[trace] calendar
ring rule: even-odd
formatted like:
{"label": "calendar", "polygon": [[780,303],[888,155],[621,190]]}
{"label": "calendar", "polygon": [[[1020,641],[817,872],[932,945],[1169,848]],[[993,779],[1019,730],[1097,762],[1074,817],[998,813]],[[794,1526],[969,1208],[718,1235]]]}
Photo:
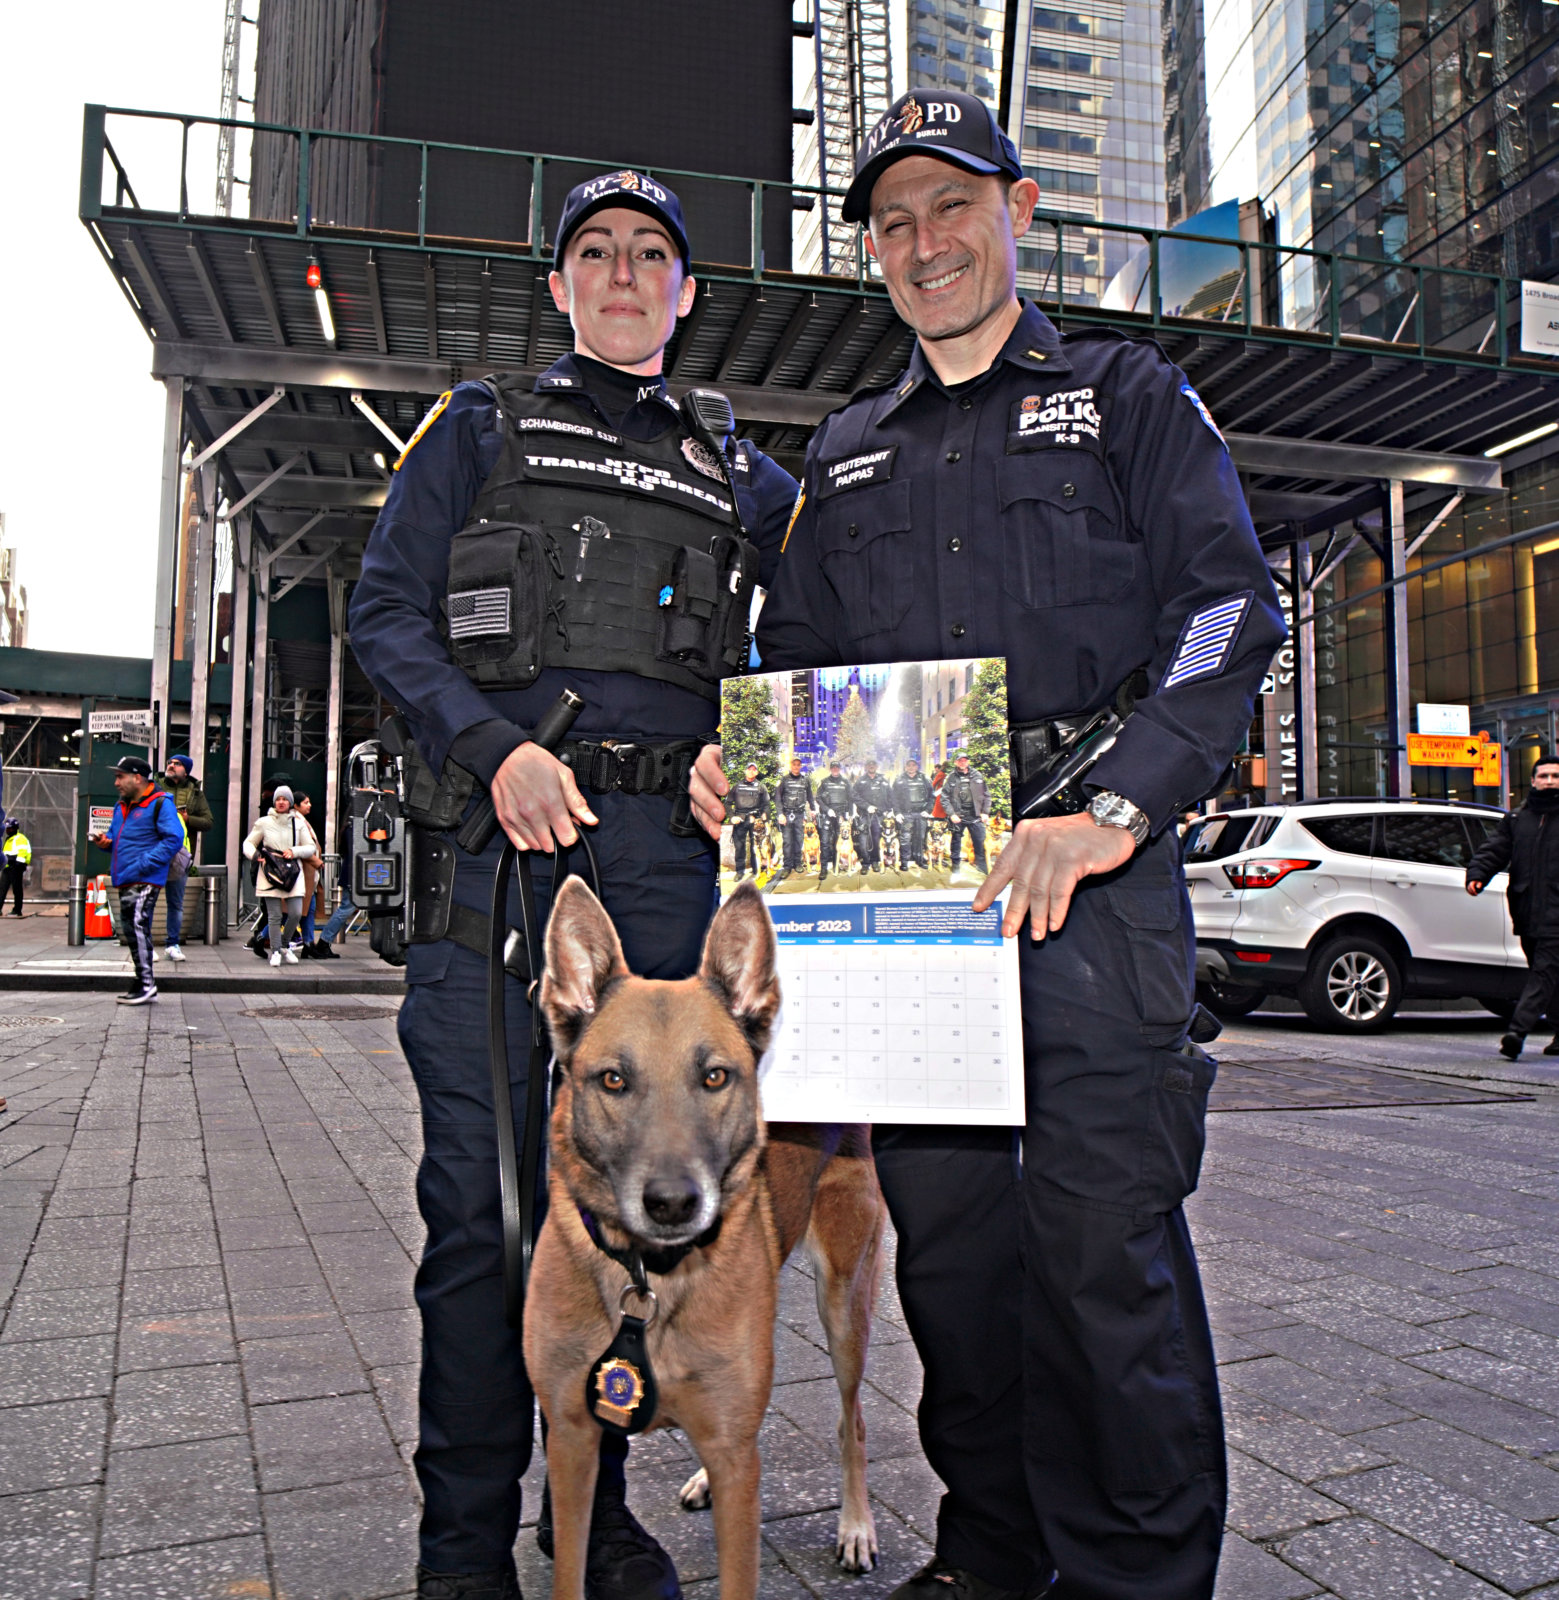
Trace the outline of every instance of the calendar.
{"label": "calendar", "polygon": [[1017,944],[1000,936],[1004,899],[977,914],[971,907],[1009,835],[1011,812],[1005,660],[997,657],[815,668],[726,679],[722,687],[721,758],[731,784],[721,845],[721,894],[750,879],[765,897],[777,935],[783,1010],[761,1068],[764,1114],[771,1121],[1016,1125],[1025,1121]]}
{"label": "calendar", "polygon": [[1001,903],[979,915],[941,900],[821,896],[791,896],[773,902],[783,1000],[774,1040],[760,1069],[764,1115],[770,1121],[1018,1124],[1025,1120],[1016,942],[1000,937]]}

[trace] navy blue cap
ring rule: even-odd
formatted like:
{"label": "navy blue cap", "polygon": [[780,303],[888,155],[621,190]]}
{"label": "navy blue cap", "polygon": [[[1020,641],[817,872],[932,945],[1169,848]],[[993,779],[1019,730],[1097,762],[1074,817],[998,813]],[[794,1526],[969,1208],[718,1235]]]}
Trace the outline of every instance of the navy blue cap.
{"label": "navy blue cap", "polygon": [[680,201],[675,193],[656,180],[633,170],[622,170],[578,184],[568,193],[559,222],[554,254],[555,263],[560,261],[570,237],[590,215],[607,208],[623,207],[639,211],[662,222],[678,249],[685,272],[690,269],[690,249]]}
{"label": "navy blue cap", "polygon": [[151,767],[144,759],[132,756],[125,756],[118,761],[114,769],[117,773],[128,774],[134,774],[146,778],[151,778]]}
{"label": "navy blue cap", "polygon": [[939,158],[981,175],[1004,173],[1015,179],[1024,176],[1016,149],[985,102],[964,92],[915,90],[899,98],[866,136],[856,156],[855,175],[842,204],[841,215],[846,222],[865,222],[869,219],[871,189],[883,170],[894,161],[913,154]]}

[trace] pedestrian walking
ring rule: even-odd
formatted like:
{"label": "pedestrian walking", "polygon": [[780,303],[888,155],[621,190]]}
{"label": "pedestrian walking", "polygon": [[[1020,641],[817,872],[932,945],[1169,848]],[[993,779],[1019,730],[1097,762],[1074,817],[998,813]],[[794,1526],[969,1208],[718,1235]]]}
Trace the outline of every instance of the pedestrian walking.
{"label": "pedestrian walking", "polygon": [[244,856],[259,863],[256,891],[266,907],[271,967],[298,963],[299,955],[290,947],[301,918],[303,898],[302,864],[318,852],[312,830],[294,809],[292,788],[280,784],[273,792],[271,809],[257,821],[242,845]]}
{"label": "pedestrian walking", "polygon": [[165,953],[171,961],[181,962],[186,959],[181,948],[183,911],[188,870],[200,860],[200,845],[203,834],[214,825],[214,817],[200,784],[193,775],[193,760],[186,752],[168,756],[161,782],[162,787],[172,798],[186,832],[188,860],[175,856],[166,883],[166,916]]}

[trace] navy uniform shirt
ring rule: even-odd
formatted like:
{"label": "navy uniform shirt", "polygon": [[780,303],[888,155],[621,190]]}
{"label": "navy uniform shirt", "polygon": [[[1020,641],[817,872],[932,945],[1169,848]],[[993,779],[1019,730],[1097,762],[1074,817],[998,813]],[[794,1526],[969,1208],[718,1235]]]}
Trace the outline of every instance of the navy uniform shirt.
{"label": "navy uniform shirt", "polygon": [[[663,741],[709,735],[718,720],[718,705],[693,691],[632,674],[543,667],[535,683],[523,689],[483,690],[452,662],[440,625],[452,537],[463,527],[481,486],[498,462],[504,429],[493,394],[480,382],[462,383],[403,458],[364,552],[349,621],[353,651],[373,684],[404,713],[424,754],[437,772],[448,753],[487,781],[567,686],[575,688],[586,701],[571,736]],[[654,439],[679,423],[662,378],[632,376],[568,354],[537,380],[536,392],[567,397],[577,403],[583,416],[638,440]],[[738,447],[734,484],[745,522],[760,552],[760,584],[771,580],[796,492],[795,479],[744,440]],[[586,385],[601,386],[599,401]]]}
{"label": "navy uniform shirt", "polygon": [[1155,832],[1210,790],[1246,732],[1256,691],[1284,631],[1275,591],[1225,444],[1193,388],[1157,346],[1100,329],[1062,337],[1037,308],[1028,304],[990,371],[951,390],[939,383],[917,344],[908,369],[894,384],[868,390],[824,422],[809,447],[803,493],[758,626],[757,646],[768,668],[993,656],[1007,657],[1009,714],[1015,724],[1098,710],[1137,668],[1147,666],[1152,690],[1089,777],[1090,786],[1120,792],[1144,810]]}

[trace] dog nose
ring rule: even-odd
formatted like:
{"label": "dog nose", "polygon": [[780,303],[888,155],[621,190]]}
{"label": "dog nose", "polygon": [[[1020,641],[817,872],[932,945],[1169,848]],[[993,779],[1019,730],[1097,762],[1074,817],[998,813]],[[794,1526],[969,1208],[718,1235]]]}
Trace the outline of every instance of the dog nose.
{"label": "dog nose", "polygon": [[668,1227],[682,1225],[692,1218],[699,1204],[700,1190],[693,1180],[685,1175],[653,1178],[646,1182],[643,1197],[644,1209],[649,1218],[658,1225]]}

